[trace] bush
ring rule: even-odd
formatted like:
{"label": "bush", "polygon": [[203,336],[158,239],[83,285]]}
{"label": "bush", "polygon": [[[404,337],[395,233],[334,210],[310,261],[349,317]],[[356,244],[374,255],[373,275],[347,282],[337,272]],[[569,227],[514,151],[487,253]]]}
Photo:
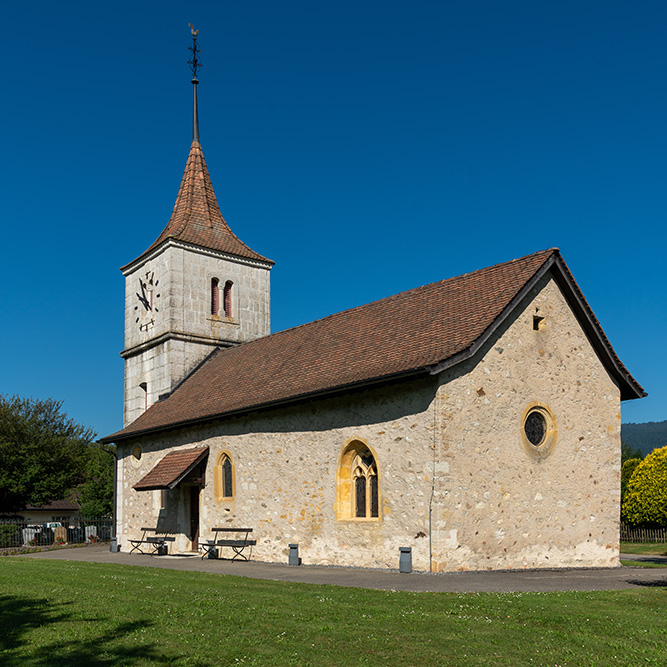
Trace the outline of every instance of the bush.
{"label": "bush", "polygon": [[622,517],[627,523],[635,524],[667,526],[667,446],[655,450],[637,465],[628,483],[625,501],[622,507]]}
{"label": "bush", "polygon": [[10,547],[20,545],[21,542],[17,539],[18,526],[14,524],[5,524],[0,526],[0,547]]}
{"label": "bush", "polygon": [[629,482],[636,468],[643,460],[635,457],[624,462],[621,469],[621,503],[624,503],[628,488]]}

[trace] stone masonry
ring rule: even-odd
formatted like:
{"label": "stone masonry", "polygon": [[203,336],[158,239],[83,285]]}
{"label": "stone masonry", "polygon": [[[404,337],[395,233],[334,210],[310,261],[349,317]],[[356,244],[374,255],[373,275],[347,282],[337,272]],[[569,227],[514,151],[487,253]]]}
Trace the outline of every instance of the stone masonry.
{"label": "stone masonry", "polygon": [[[618,524],[620,452],[620,394],[554,280],[548,272],[474,357],[438,374],[321,398],[119,443],[117,534],[123,551],[143,525],[159,525],[179,530],[176,550],[190,551],[191,488],[183,483],[171,491],[135,491],[132,487],[172,449],[208,445],[205,484],[199,495],[199,539],[209,538],[213,526],[252,526],[258,543],[252,554],[255,560],[286,562],[289,543],[298,543],[304,563],[379,568],[398,567],[399,547],[412,546],[414,568],[425,572],[500,568],[607,567],[618,565]],[[239,288],[239,323],[211,322],[206,313],[205,289],[220,265],[209,254],[182,253],[149,258],[144,266],[133,267],[127,278],[127,350],[163,333],[176,331],[192,318],[189,334],[235,342],[268,332],[268,271],[234,262],[223,264]],[[377,520],[340,516],[340,462],[345,449],[357,441],[371,448],[378,466],[380,511]],[[151,269],[168,287],[161,295],[168,303],[163,319],[144,339],[133,321],[136,274]],[[548,449],[533,448],[523,437],[523,414],[535,403],[554,416]],[[224,451],[233,461],[234,497],[216,497],[215,465]],[[168,362],[156,356],[154,369],[130,366],[132,383],[166,366],[164,386],[179,379],[189,362]],[[126,403],[127,422],[137,409],[135,398]],[[253,294],[259,303],[255,310],[243,305]],[[181,306],[189,315],[183,320],[175,316]]]}
{"label": "stone masonry", "polygon": [[[236,345],[270,333],[270,264],[245,258],[231,256],[171,240],[125,269],[125,348],[122,354],[125,360],[125,393],[124,424],[129,424],[162,395],[168,393],[216,347]],[[217,277],[221,287],[228,281],[232,282],[232,317],[211,314],[211,281]],[[146,282],[152,278],[152,310],[146,310],[138,298],[141,293],[140,279]]]}

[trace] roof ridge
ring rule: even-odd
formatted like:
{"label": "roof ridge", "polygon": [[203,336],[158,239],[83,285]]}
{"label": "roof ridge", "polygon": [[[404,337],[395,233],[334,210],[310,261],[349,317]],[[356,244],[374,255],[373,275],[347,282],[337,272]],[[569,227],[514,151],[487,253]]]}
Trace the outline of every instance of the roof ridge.
{"label": "roof ridge", "polygon": [[[333,313],[320,318],[275,332],[268,335],[275,336],[285,333],[339,316],[345,313],[351,312],[377,304],[386,303],[404,298],[409,295],[441,285],[448,282],[454,282],[461,279],[466,278],[478,273],[490,271],[512,263],[533,258],[541,254],[549,255],[554,254],[559,254],[559,248],[550,248],[533,253],[514,259],[503,262],[487,267],[483,267],[467,273],[461,274],[415,287],[378,299]],[[250,341],[242,345],[246,346],[256,341]]]}

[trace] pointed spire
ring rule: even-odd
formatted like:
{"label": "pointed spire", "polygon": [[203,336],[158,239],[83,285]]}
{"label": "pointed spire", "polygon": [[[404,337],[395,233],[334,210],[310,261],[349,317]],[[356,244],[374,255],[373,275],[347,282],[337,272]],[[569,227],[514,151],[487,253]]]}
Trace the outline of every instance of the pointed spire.
{"label": "pointed spire", "polygon": [[199,56],[200,52],[197,41],[199,30],[195,30],[193,24],[189,23],[193,40],[192,46],[188,47],[192,54],[192,58],[188,61],[193,77],[191,81],[193,85],[193,142],[199,142],[199,133],[198,112],[197,99],[198,71],[202,66]]}
{"label": "pointed spire", "polygon": [[193,111],[193,139],[176,200],[169,222],[156,240],[135,262],[170,238],[179,240],[197,246],[222,252],[228,254],[273,264],[273,261],[255,252],[241,241],[233,232],[222,216],[215,194],[199,140],[197,96],[197,71],[201,66],[198,56],[197,33],[190,23],[193,39],[193,46],[189,47],[193,54],[190,64],[193,75],[192,83],[194,88]]}
{"label": "pointed spire", "polygon": [[192,80],[193,86],[193,132],[192,141],[199,143],[199,126],[198,117],[197,94],[197,88],[198,80],[193,78]]}

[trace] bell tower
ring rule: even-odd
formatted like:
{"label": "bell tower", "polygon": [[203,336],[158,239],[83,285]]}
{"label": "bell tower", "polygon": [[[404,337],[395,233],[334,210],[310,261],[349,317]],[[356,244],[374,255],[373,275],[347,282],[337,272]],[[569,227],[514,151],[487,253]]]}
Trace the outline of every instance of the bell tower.
{"label": "bell tower", "polygon": [[125,344],[121,355],[125,362],[124,425],[128,425],[154,403],[170,393],[214,348],[238,345],[270,333],[270,271],[274,263],[246,246],[233,232],[221,214],[200,144],[197,97],[199,54],[196,31],[192,29],[193,43],[190,48],[193,92],[193,137],[182,180],[169,222],[153,244],[137,258],[121,268],[125,281]]}

